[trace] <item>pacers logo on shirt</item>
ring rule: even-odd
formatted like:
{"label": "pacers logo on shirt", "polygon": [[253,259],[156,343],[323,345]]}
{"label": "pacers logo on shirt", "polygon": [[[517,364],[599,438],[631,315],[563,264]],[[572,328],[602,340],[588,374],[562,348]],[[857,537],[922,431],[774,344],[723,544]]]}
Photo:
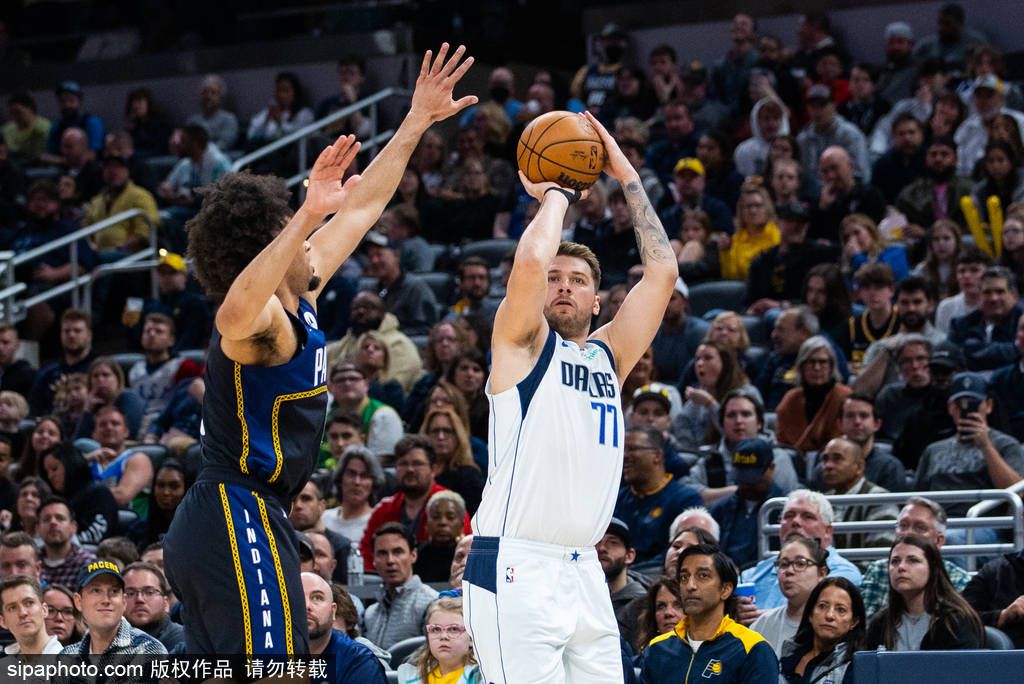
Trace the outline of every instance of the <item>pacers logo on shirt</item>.
{"label": "pacers logo on shirt", "polygon": [[718,676],[722,674],[722,664],[720,660],[716,659],[710,659],[702,674],[702,678],[709,678]]}

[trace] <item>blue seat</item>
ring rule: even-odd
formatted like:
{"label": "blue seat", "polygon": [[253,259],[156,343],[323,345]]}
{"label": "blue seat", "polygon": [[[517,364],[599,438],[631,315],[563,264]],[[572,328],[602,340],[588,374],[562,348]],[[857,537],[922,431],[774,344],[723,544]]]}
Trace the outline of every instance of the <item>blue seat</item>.
{"label": "blue seat", "polygon": [[747,286],[745,281],[716,281],[697,284],[689,288],[689,314],[700,317],[714,309],[737,311],[743,311],[746,295]]}
{"label": "blue seat", "polygon": [[457,259],[460,262],[471,256],[477,256],[487,261],[489,269],[498,267],[505,256],[515,248],[516,244],[514,239],[495,239],[481,240],[464,245],[459,252]]}
{"label": "blue seat", "polygon": [[1014,650],[1015,646],[1010,637],[1003,631],[995,627],[989,626],[985,626],[985,639],[986,647],[992,650]]}
{"label": "blue seat", "polygon": [[456,283],[454,278],[450,273],[442,272],[417,273],[415,276],[421,278],[432,290],[439,304],[445,308],[452,302],[456,287]]}

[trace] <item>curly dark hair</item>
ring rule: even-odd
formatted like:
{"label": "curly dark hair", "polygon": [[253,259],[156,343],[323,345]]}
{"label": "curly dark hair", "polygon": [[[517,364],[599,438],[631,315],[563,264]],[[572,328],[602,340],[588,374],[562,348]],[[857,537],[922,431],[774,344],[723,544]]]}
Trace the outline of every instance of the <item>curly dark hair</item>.
{"label": "curly dark hair", "polygon": [[291,194],[280,177],[257,175],[244,172],[226,174],[202,191],[204,197],[199,213],[185,224],[189,239],[187,254],[193,263],[196,276],[210,297],[223,297],[239,274],[272,240],[292,215],[290,204]]}

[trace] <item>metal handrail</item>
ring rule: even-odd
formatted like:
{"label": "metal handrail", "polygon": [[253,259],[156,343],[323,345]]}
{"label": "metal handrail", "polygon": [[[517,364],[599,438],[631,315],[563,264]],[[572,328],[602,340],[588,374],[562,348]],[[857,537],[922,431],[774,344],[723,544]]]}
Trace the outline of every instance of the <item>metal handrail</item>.
{"label": "metal handrail", "polygon": [[[237,159],[232,165],[232,171],[240,171],[254,161],[261,159],[282,148],[320,132],[323,128],[335,122],[345,118],[368,107],[374,107],[373,116],[375,120],[376,104],[393,96],[407,96],[412,93],[405,89],[389,87],[349,105],[261,147],[254,151]],[[305,168],[304,160],[300,160],[299,168]],[[368,139],[366,147],[373,147]],[[374,140],[380,136],[375,135],[369,140]]]}
{"label": "metal handrail", "polygon": [[[824,497],[834,506],[865,506],[903,503],[912,496],[926,496],[937,503],[967,501],[980,501],[996,506],[1009,505],[1013,513],[1007,516],[980,517],[980,514],[959,518],[948,518],[946,527],[967,529],[969,543],[973,537],[973,530],[979,528],[1013,528],[1013,543],[943,545],[942,552],[946,555],[967,556],[968,570],[975,570],[977,556],[1016,552],[1024,549],[1024,503],[1016,493],[1003,489],[987,489],[932,492],[899,492],[852,495],[836,495]],[[768,558],[778,553],[769,549],[770,540],[778,535],[782,525],[769,522],[769,515],[783,509],[788,499],[784,497],[775,497],[764,502],[759,511],[758,530],[758,558]],[[833,522],[834,533],[893,531],[896,521],[883,521],[863,521]],[[889,549],[885,546],[853,549],[836,549],[842,556],[852,560],[868,560],[886,557]]]}
{"label": "metal handrail", "polygon": [[[70,292],[72,296],[72,306],[81,308],[81,287],[90,282],[91,273],[79,274],[78,242],[123,221],[141,217],[149,229],[149,247],[118,260],[114,264],[128,263],[157,255],[157,229],[150,217],[140,209],[129,209],[22,253],[0,252],[0,277],[4,286],[0,291],[0,302],[4,321],[13,322],[28,308]],[[66,246],[70,246],[69,258],[74,275],[68,280],[18,302],[15,298],[27,288],[24,283],[19,290],[15,278],[15,267]],[[157,295],[155,275],[151,280],[152,293]]]}
{"label": "metal handrail", "polygon": [[[969,518],[978,517],[1000,505],[998,501],[982,501],[971,507],[965,515]],[[1024,478],[1016,483],[1006,488],[1005,491],[1015,494],[1020,494],[1024,493]]]}

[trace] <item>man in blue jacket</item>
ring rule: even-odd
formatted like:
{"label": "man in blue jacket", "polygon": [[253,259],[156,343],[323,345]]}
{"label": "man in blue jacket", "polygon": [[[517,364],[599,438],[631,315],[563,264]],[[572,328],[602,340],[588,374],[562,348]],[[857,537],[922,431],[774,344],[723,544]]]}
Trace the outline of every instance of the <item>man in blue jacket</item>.
{"label": "man in blue jacket", "polygon": [[678,573],[685,616],[672,631],[654,638],[643,656],[640,680],[643,684],[679,683],[681,674],[683,684],[711,681],[715,684],[775,684],[779,679],[778,661],[769,643],[759,634],[732,620],[728,615],[737,600],[733,594],[739,577],[735,564],[715,546],[701,544],[684,549],[679,556]]}

